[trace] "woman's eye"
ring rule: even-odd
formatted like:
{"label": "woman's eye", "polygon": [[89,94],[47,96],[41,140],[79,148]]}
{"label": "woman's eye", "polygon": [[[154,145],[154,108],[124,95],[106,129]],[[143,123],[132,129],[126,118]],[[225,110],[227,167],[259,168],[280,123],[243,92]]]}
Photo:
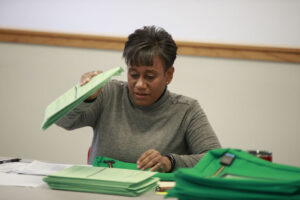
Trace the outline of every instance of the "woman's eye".
{"label": "woman's eye", "polygon": [[152,76],[145,76],[145,78],[149,80],[152,80],[156,77]]}
{"label": "woman's eye", "polygon": [[138,74],[130,74],[131,77],[135,79],[136,78],[138,78]]}

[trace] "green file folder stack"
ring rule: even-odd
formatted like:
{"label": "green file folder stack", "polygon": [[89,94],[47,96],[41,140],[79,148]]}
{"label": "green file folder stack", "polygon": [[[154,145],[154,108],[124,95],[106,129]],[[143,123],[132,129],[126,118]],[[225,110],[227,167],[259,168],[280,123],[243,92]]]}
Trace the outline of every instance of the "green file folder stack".
{"label": "green file folder stack", "polygon": [[[180,169],[175,172],[175,176],[176,186],[170,191],[166,197],[176,197],[181,200],[204,199],[214,200],[218,199],[227,200],[259,199],[261,200],[265,199],[274,200],[300,199],[300,168],[284,165],[272,163],[261,159],[241,150],[225,149],[216,149],[208,152],[198,164],[194,168],[186,169]],[[225,153],[228,153],[236,156],[232,163],[221,170],[219,169],[224,165],[221,165],[220,161]]]}
{"label": "green file folder stack", "polygon": [[116,195],[129,196],[137,196],[142,194],[148,191],[154,191],[157,185],[159,179],[151,177],[157,173],[153,172],[147,172],[143,171],[131,170],[112,168],[96,167],[82,166],[73,166],[56,173],[48,176],[43,179],[52,189],[77,191],[97,193],[112,194]]}
{"label": "green file folder stack", "polygon": [[66,114],[77,106],[92,94],[95,92],[105,84],[110,78],[114,76],[119,75],[124,71],[121,67],[117,67],[117,68],[112,69],[99,74],[95,76],[86,84],[82,86],[78,84],[73,87],[49,104],[46,109],[44,121],[42,125],[42,129],[45,130],[54,123]]}

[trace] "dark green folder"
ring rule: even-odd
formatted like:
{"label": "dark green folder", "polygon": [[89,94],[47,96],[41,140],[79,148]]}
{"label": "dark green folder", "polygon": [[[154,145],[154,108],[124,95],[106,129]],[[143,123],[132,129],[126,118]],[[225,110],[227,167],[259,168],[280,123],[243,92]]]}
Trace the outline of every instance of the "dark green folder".
{"label": "dark green folder", "polygon": [[[194,168],[177,170],[174,175],[176,183],[176,186],[170,191],[166,197],[176,197],[182,200],[195,199],[220,199],[224,200],[261,199],[261,200],[266,199],[274,200],[279,199],[300,199],[300,168],[296,167],[272,163],[256,157],[244,151],[231,149],[216,149],[208,152],[198,164]],[[226,166],[218,175],[214,176],[218,170],[222,167],[220,160],[225,153],[229,153],[237,156],[230,166]]]}
{"label": "dark green folder", "polygon": [[[133,163],[123,162],[115,159],[107,158],[109,157],[99,156],[101,157],[97,157],[94,159],[93,166],[102,167],[108,167],[108,164],[104,161],[114,161],[113,167],[116,168],[128,169],[135,170],[140,170],[137,168],[137,164]],[[152,177],[156,177],[160,178],[161,181],[174,181],[174,174],[172,173],[158,173]]]}

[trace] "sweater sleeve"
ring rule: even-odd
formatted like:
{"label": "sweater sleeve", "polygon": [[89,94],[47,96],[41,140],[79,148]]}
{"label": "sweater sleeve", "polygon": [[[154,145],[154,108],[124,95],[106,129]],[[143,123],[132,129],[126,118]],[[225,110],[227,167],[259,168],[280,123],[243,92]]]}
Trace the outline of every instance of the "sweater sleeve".
{"label": "sweater sleeve", "polygon": [[88,126],[89,126],[93,127],[95,123],[97,114],[96,109],[93,109],[93,107],[95,107],[96,102],[90,103],[88,103],[82,102],[79,106],[75,108],[55,123],[57,125],[67,130],[72,130],[83,127]]}
{"label": "sweater sleeve", "polygon": [[195,101],[187,112],[186,123],[187,127],[185,136],[186,142],[190,151],[190,155],[183,155],[173,154],[176,161],[175,169],[183,167],[192,167],[198,163],[205,154],[209,150],[217,148],[222,148],[217,137],[208,120],[206,115],[202,109],[197,101]]}
{"label": "sweater sleeve", "polygon": [[103,108],[103,102],[107,93],[109,92],[108,84],[107,84],[103,86],[102,90],[96,99],[96,100],[90,103],[83,102],[78,106],[72,110],[55,123],[57,125],[67,130],[72,130],[83,127],[87,126],[94,127],[97,121],[101,114],[101,112]]}

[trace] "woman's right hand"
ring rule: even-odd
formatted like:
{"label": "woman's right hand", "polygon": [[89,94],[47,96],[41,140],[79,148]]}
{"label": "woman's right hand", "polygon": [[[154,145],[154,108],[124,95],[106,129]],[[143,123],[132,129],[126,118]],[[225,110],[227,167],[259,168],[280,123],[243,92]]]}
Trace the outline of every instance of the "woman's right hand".
{"label": "woman's right hand", "polygon": [[[103,72],[99,70],[96,71],[88,72],[82,75],[80,81],[80,86],[82,86],[86,84],[95,76]],[[101,88],[99,88],[96,92],[89,96],[86,100],[88,101],[92,101],[97,98],[97,97],[101,91]]]}

